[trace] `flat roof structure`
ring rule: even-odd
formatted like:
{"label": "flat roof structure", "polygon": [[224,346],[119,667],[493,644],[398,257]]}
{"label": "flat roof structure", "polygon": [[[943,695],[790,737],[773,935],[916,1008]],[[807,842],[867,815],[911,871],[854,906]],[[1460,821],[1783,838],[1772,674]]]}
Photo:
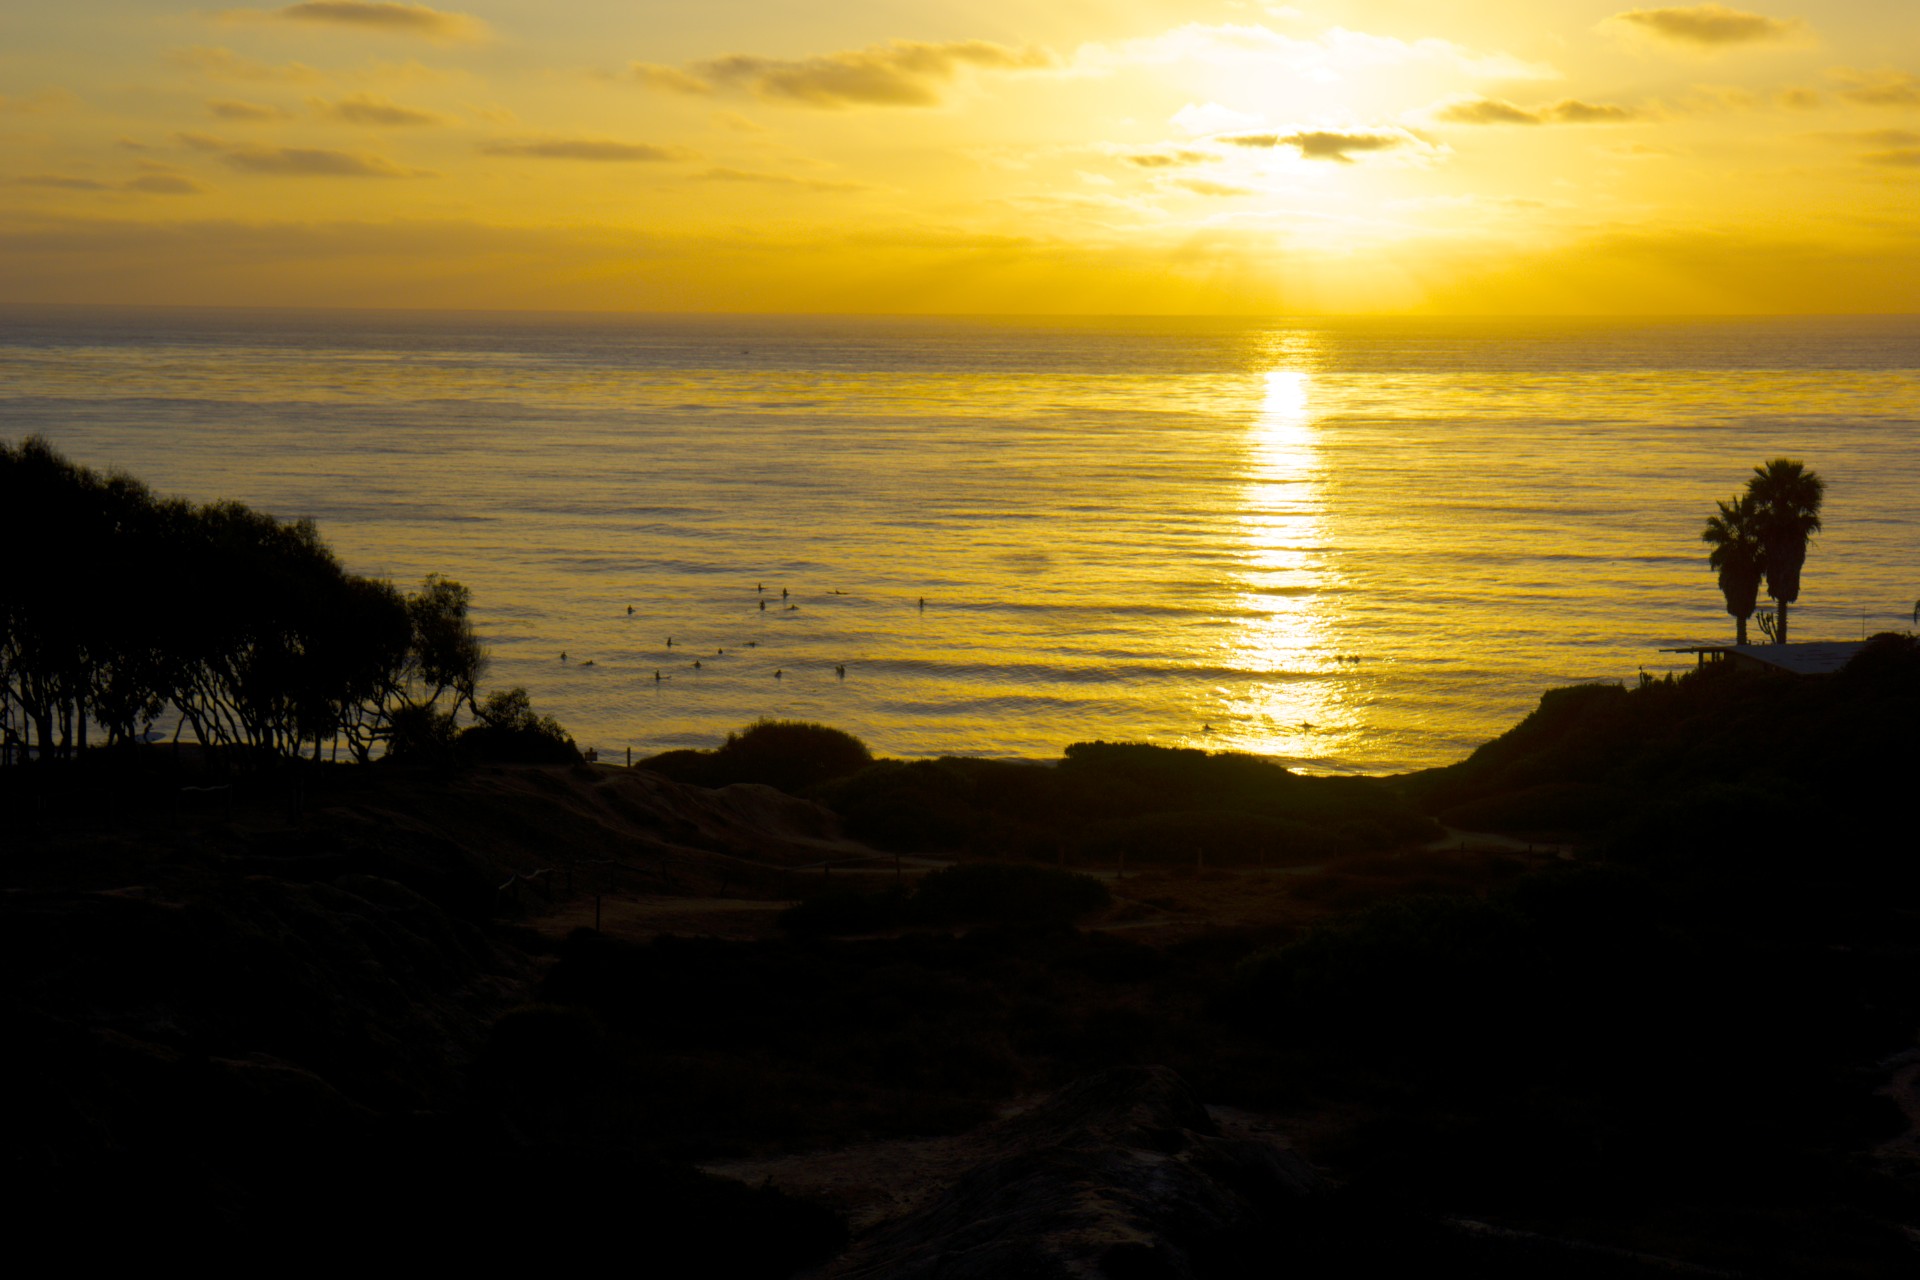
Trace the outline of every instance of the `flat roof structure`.
{"label": "flat roof structure", "polygon": [[1719,645],[1686,646],[1660,650],[1666,652],[1697,654],[1701,665],[1711,661],[1733,662],[1737,667],[1794,675],[1818,675],[1836,673],[1863,647],[1864,641],[1830,641],[1780,644]]}

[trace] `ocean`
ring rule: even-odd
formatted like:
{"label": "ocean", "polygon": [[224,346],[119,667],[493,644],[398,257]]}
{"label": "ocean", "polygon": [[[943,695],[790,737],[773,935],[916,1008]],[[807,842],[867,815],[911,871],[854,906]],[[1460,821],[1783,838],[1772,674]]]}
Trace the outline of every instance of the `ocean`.
{"label": "ocean", "polygon": [[41,434],[76,462],[135,473],[162,493],[241,500],[284,518],[311,517],[350,569],[411,587],[434,571],[466,583],[493,660],[488,686],[519,685],[604,759],[709,745],[760,717],[813,719],[856,733],[882,754],[1054,757],[1075,740],[1128,740],[1261,753],[1310,772],[1392,772],[1446,763],[1506,729],[1558,684],[1636,679],[1692,664],[1662,648],[1733,638],[1698,530],[1760,461],[1799,457],[1829,482],[1825,514],[1792,616],[1794,639],[1844,639],[1909,626],[1920,587],[1920,318],[1680,320],[968,319],[658,316],[0,308],[0,439]]}

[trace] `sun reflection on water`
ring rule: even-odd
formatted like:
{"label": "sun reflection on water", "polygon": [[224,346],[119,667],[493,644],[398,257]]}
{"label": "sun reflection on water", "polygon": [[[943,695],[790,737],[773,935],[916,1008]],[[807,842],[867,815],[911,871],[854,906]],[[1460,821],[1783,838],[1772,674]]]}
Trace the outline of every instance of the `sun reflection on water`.
{"label": "sun reflection on water", "polygon": [[1328,558],[1324,506],[1327,477],[1318,436],[1313,375],[1304,351],[1265,375],[1258,412],[1248,430],[1239,505],[1240,567],[1239,605],[1245,620],[1229,639],[1231,666],[1251,674],[1234,688],[1221,688],[1226,724],[1217,726],[1213,745],[1306,761],[1327,756],[1334,743],[1355,731],[1354,715],[1343,688],[1349,671],[1337,650],[1332,602],[1339,583]]}

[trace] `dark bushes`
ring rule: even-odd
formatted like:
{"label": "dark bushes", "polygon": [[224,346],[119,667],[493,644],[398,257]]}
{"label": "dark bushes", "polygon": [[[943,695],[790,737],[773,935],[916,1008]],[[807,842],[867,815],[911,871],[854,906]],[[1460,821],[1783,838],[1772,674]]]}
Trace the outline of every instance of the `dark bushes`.
{"label": "dark bushes", "polygon": [[478,722],[459,735],[457,749],[469,759],[501,763],[544,764],[578,763],[582,757],[573,740],[552,716],[535,716],[525,688],[518,686],[494,693],[478,709]]}
{"label": "dark bushes", "polygon": [[1439,835],[1438,825],[1417,813],[1387,785],[1377,779],[1305,777],[1253,756],[1131,744],[1071,744],[1058,766],[948,757],[932,761],[884,761],[820,787],[813,795],[840,813],[850,834],[884,848],[908,852],[963,850],[998,857],[1089,859],[1110,864],[1123,856],[1144,863],[1210,860],[1220,865],[1281,865],[1426,841]]}
{"label": "dark bushes", "polygon": [[1112,899],[1105,885],[1091,877],[1053,868],[1014,864],[976,864],[946,868],[923,878],[912,900],[914,915],[929,923],[955,923],[965,921],[1064,924],[1107,906]]}
{"label": "dark bushes", "polygon": [[999,924],[1064,925],[1108,906],[1112,899],[1104,883],[1085,875],[1034,865],[981,863],[945,868],[923,877],[911,894],[897,885],[880,892],[837,890],[811,898],[782,913],[781,924],[793,934],[828,935],[873,932],[910,925]]}
{"label": "dark bushes", "polygon": [[1674,681],[1651,681],[1638,688],[1592,685],[1549,691],[1528,718],[1460,763],[1405,778],[1402,787],[1427,809],[1462,827],[1522,831],[1559,830],[1606,840],[1614,857],[1676,859],[1792,874],[1817,847],[1821,863],[1866,858],[1880,877],[1906,875],[1910,860],[1881,857],[1877,833],[1904,827],[1920,702],[1920,641],[1886,634],[1868,642],[1844,671],[1830,676],[1771,676],[1710,667]]}
{"label": "dark bushes", "polygon": [[713,752],[682,750],[663,753],[644,762],[644,766],[678,781],[713,787],[742,783],[761,783],[794,793],[855,772],[872,763],[871,753],[856,736],[814,722],[762,720],[739,732],[729,734],[724,744]]}

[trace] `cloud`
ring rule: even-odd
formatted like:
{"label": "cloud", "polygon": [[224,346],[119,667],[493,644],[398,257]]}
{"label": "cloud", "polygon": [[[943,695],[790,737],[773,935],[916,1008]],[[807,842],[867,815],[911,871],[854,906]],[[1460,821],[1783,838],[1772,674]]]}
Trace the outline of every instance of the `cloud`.
{"label": "cloud", "polygon": [[231,167],[243,171],[286,175],[391,178],[425,176],[422,171],[406,169],[378,156],[328,149],[288,147],[241,147],[226,152],[221,159]]}
{"label": "cloud", "polygon": [[86,190],[91,191],[111,189],[110,184],[82,177],[57,174],[34,174],[11,179],[15,185],[64,190]]}
{"label": "cloud", "polygon": [[1635,109],[1614,104],[1592,103],[1568,98],[1545,109],[1545,115],[1553,121],[1572,124],[1605,123],[1626,123],[1643,118],[1643,113]]}
{"label": "cloud", "polygon": [[130,191],[151,194],[199,194],[209,189],[197,182],[177,173],[159,171],[144,174],[121,182],[109,182],[78,176],[58,174],[35,174],[12,179],[12,184],[47,189],[81,191]]}
{"label": "cloud", "polygon": [[468,15],[437,10],[423,5],[380,2],[376,0],[311,0],[268,11],[244,9],[226,11],[219,16],[228,22],[284,21],[341,26],[433,40],[472,41],[486,39],[490,31],[484,22]]}
{"label": "cloud", "polygon": [[862,183],[808,178],[784,174],[716,167],[696,175],[700,180],[710,181],[765,184],[819,191],[854,191],[871,189]]}
{"label": "cloud", "polygon": [[259,146],[234,143],[214,136],[192,132],[180,132],[173,136],[178,143],[191,149],[216,155],[229,167],[245,172],[301,176],[332,176],[382,178],[429,176],[426,171],[407,169],[376,155],[317,148]]}
{"label": "cloud", "polygon": [[937,106],[944,90],[964,69],[1014,71],[1046,69],[1059,64],[1054,54],[1036,47],[1016,48],[981,40],[935,43],[895,40],[882,44],[799,59],[777,59],[748,54],[731,54],[694,62],[684,69],[643,63],[633,65],[634,74],[652,87],[687,93],[707,93],[725,89],[822,108],[858,106]]}
{"label": "cloud", "polygon": [[1824,105],[1824,96],[1816,90],[1797,86],[1781,90],[1775,97],[1776,104],[1784,108],[1802,110],[1814,109]]}
{"label": "cloud", "polygon": [[1198,195],[1213,197],[1235,197],[1259,194],[1256,190],[1247,187],[1201,179],[1188,178],[1175,180],[1172,185]]}
{"label": "cloud", "polygon": [[1432,118],[1441,122],[1484,125],[1489,124],[1510,124],[1533,125],[1542,123],[1542,117],[1536,112],[1523,109],[1507,101],[1481,98],[1457,100],[1433,112]]}
{"label": "cloud", "polygon": [[245,82],[296,83],[320,83],[328,78],[324,73],[303,64],[295,63],[273,66],[243,57],[224,47],[197,46],[170,50],[164,56],[169,63],[214,79]]}
{"label": "cloud", "polygon": [[209,188],[195,180],[184,175],[173,173],[152,172],[132,179],[123,184],[125,189],[150,194],[177,195],[191,195],[205,193]]}
{"label": "cloud", "polygon": [[1161,151],[1137,153],[1124,156],[1125,162],[1144,168],[1165,168],[1215,162],[1221,157],[1212,153],[1193,150],[1181,149],[1169,152]]}
{"label": "cloud", "polygon": [[1907,147],[1920,146],[1920,132],[1906,129],[1880,129],[1849,134],[1841,136],[1879,147]]}
{"label": "cloud", "polygon": [[1353,154],[1384,151],[1405,147],[1428,149],[1417,137],[1403,130],[1388,132],[1364,131],[1311,130],[1287,134],[1261,133],[1222,136],[1218,141],[1242,148],[1267,149],[1285,146],[1295,148],[1303,158],[1352,163]]}
{"label": "cloud", "polygon": [[253,122],[274,121],[292,118],[293,113],[277,106],[236,100],[209,100],[206,105],[211,114],[222,119]]}
{"label": "cloud", "polygon": [[1899,167],[1920,167],[1920,133],[1910,129],[1887,128],[1875,130],[1819,134],[1813,136],[1844,144],[1862,144],[1876,149],[1861,154],[1860,158],[1869,164]]}
{"label": "cloud", "polygon": [[1868,70],[1840,67],[1828,71],[1830,77],[1848,86],[1839,92],[1841,97],[1859,104],[1877,106],[1907,106],[1920,105],[1920,77],[1892,69]]}
{"label": "cloud", "polygon": [[478,149],[484,154],[506,157],[576,160],[599,162],[662,162],[689,159],[694,154],[681,148],[648,143],[635,143],[588,138],[545,137],[541,138],[502,139],[483,142]]}
{"label": "cloud", "polygon": [[645,63],[635,63],[631,65],[631,73],[643,84],[651,88],[689,94],[703,94],[712,92],[714,86],[692,74],[679,68],[663,64]]}
{"label": "cloud", "polygon": [[1523,108],[1503,99],[1462,98],[1453,100],[1430,112],[1430,118],[1438,122],[1478,125],[1537,125],[1551,123],[1581,124],[1594,123],[1623,123],[1642,118],[1642,112],[1614,104],[1599,104],[1570,99],[1539,108]]}
{"label": "cloud", "polygon": [[63,89],[46,89],[27,96],[12,96],[0,94],[0,114],[38,114],[63,107],[80,101],[75,95]]}
{"label": "cloud", "polygon": [[1796,19],[1779,19],[1733,9],[1716,3],[1706,3],[1694,6],[1629,10],[1615,15],[1608,21],[1622,24],[1662,40],[1702,48],[1716,48],[1795,39],[1804,33],[1804,24]]}
{"label": "cloud", "polygon": [[437,113],[403,106],[384,98],[368,94],[359,94],[334,102],[312,99],[310,104],[318,114],[360,125],[383,127],[405,127],[444,124],[448,118]]}

